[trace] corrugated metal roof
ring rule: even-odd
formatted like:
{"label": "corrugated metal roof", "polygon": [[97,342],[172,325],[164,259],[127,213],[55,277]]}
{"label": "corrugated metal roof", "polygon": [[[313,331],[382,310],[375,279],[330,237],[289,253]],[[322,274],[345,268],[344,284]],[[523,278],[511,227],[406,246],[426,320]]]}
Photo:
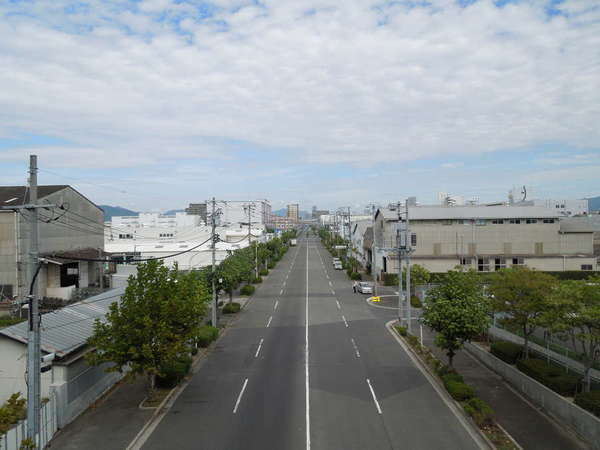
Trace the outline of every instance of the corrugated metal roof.
{"label": "corrugated metal roof", "polygon": [[[24,186],[0,186],[0,206],[11,206],[29,202],[29,189]],[[69,187],[68,185],[40,185],[38,188],[38,198],[43,198],[53,193]]]}
{"label": "corrugated metal roof", "polygon": [[410,220],[432,220],[455,219],[508,219],[515,218],[519,219],[530,218],[559,218],[560,214],[549,208],[541,207],[509,206],[418,206],[409,208]]}
{"label": "corrugated metal roof", "polygon": [[[119,301],[126,288],[122,287],[113,289],[53,312],[42,314],[41,331],[41,350],[50,353],[54,352],[59,357],[64,357],[84,346],[88,338],[92,335],[95,318],[103,318],[109,310],[109,306],[116,301]],[[0,334],[24,343],[28,342],[28,326],[26,321],[0,330]]]}

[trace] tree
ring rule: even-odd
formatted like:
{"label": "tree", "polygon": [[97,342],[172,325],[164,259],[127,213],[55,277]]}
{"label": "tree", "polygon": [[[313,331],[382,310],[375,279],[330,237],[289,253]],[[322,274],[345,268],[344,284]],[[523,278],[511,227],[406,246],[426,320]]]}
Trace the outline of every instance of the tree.
{"label": "tree", "polygon": [[524,339],[524,357],[529,358],[529,343],[530,337],[538,327],[542,316],[548,307],[550,297],[557,285],[557,280],[550,275],[523,267],[514,267],[496,272],[492,278],[489,291],[493,299],[492,305],[494,311],[508,314],[503,320],[506,324],[517,326],[522,332]]}
{"label": "tree", "polygon": [[107,371],[127,372],[126,377],[133,378],[143,374],[148,377],[150,390],[154,389],[156,376],[164,375],[164,371],[183,356],[190,353],[199,333],[202,318],[206,312],[206,304],[210,297],[209,291],[196,273],[183,274],[179,272],[176,266],[172,269],[163,266],[162,262],[150,261],[139,265],[137,275],[129,278],[127,288],[119,303],[115,302],[111,305],[105,321],[96,320],[93,335],[88,339],[88,344],[97,350],[87,354],[88,362],[93,365],[109,362],[114,363]]}
{"label": "tree", "polygon": [[435,340],[436,345],[447,352],[449,366],[453,368],[453,358],[458,350],[467,342],[486,331],[489,326],[489,304],[477,275],[474,271],[465,272],[457,271],[450,271],[442,284],[432,289],[428,293],[422,316],[423,322],[437,333]]}
{"label": "tree", "polygon": [[[418,264],[411,264],[411,268],[410,272],[411,278],[411,291],[410,296],[414,295],[415,289],[416,286],[426,284],[430,281],[431,273],[424,267]],[[406,268],[403,268],[403,286],[406,286]]]}
{"label": "tree", "polygon": [[585,391],[589,392],[591,388],[591,380],[590,371],[594,364],[600,357],[600,275],[585,281],[562,281],[552,296],[548,308],[542,318],[543,323],[550,331],[566,333],[571,339],[573,347],[581,355],[584,366],[584,381]]}

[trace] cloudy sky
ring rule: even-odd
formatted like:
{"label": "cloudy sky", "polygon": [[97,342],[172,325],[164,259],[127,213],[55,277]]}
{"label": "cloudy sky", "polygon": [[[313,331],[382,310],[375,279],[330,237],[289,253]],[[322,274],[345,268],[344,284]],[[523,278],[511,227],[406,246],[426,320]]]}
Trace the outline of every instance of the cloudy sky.
{"label": "cloudy sky", "polygon": [[28,154],[39,154],[41,184],[72,184],[96,202],[146,210],[175,208],[213,196],[226,199],[269,198],[275,209],[288,202],[329,207],[393,201],[415,195],[422,202],[432,202],[439,190],[487,200],[505,199],[508,188],[525,183],[537,197],[573,198],[600,195],[600,0],[428,0],[424,1],[344,0],[186,0],[10,1],[0,2],[0,185],[25,184]]}

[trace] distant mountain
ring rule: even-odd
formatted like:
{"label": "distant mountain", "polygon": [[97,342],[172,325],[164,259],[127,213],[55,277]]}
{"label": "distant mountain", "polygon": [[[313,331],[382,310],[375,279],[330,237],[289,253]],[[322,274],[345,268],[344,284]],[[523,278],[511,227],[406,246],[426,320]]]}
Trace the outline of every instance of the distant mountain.
{"label": "distant mountain", "polygon": [[116,206],[102,205],[98,205],[104,212],[104,221],[110,221],[113,216],[135,216],[139,214],[138,212],[127,209],[122,207]]}
{"label": "distant mountain", "polygon": [[588,198],[588,203],[590,212],[591,211],[600,211],[600,196],[598,196],[596,197]]}
{"label": "distant mountain", "polygon": [[185,209],[172,209],[174,210],[169,210],[163,213],[165,215],[175,215],[176,213],[180,213],[185,212]]}

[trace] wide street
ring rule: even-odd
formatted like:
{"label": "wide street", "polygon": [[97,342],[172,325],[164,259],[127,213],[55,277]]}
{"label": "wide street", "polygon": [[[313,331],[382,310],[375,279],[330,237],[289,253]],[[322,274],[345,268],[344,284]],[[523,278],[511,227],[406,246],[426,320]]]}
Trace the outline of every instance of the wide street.
{"label": "wide street", "polygon": [[363,295],[352,293],[351,284],[344,272],[333,270],[330,256],[317,239],[300,236],[297,247],[292,248],[265,280],[233,326],[226,331],[193,378],[145,442],[145,450],[182,449],[204,449],[208,450],[259,449],[478,449],[474,439],[386,329],[384,324],[395,317],[394,311],[368,305]]}

